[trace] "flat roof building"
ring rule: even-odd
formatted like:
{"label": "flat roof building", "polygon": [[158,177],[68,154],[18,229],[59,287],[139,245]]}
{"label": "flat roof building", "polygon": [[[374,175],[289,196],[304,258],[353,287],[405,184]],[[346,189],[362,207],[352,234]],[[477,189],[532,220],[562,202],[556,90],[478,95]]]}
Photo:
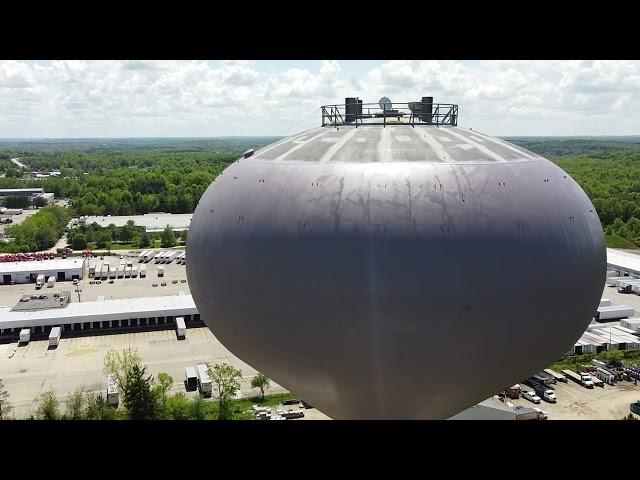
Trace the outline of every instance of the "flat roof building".
{"label": "flat roof building", "polygon": [[43,274],[47,278],[52,275],[59,281],[78,279],[82,279],[85,259],[81,258],[69,258],[65,259],[41,260],[16,262],[0,262],[0,284],[23,283],[35,283],[38,275]]}
{"label": "flat roof building", "polygon": [[175,231],[179,231],[188,230],[190,225],[193,214],[176,214],[157,212],[159,213],[150,213],[142,215],[122,216],[86,216],[80,217],[71,221],[70,226],[83,225],[90,225],[95,222],[101,227],[108,227],[111,223],[118,227],[122,227],[130,220],[134,222],[136,226],[144,227],[147,232],[158,232],[163,231],[168,224]]}
{"label": "flat roof building", "polygon": [[47,329],[58,325],[63,326],[63,331],[98,328],[129,327],[175,323],[175,317],[184,317],[186,324],[201,320],[191,295],[171,295],[167,296],[104,300],[97,301],[69,303],[66,307],[62,308],[32,311],[16,311],[6,307],[0,308],[0,331],[4,335],[15,333],[24,328],[34,328],[36,333],[45,333]]}
{"label": "flat roof building", "polygon": [[33,196],[38,195],[44,193],[44,188],[33,188],[28,188],[6,189],[0,189],[0,196]]}
{"label": "flat roof building", "polygon": [[607,248],[607,263],[608,269],[616,269],[620,274],[620,276],[634,275],[640,277],[640,255],[633,254],[628,252]]}

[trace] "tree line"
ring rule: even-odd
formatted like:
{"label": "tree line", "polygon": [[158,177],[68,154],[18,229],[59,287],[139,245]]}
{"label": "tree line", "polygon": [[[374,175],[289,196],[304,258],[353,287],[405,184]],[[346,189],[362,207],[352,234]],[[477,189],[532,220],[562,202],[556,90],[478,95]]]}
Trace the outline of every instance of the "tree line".
{"label": "tree line", "polygon": [[174,247],[181,241],[185,245],[188,233],[186,229],[177,235],[168,224],[162,232],[147,233],[144,227],[137,226],[134,221],[128,220],[124,226],[120,227],[110,224],[106,227],[101,227],[98,223],[94,222],[88,225],[82,225],[72,228],[67,234],[68,244],[75,250],[83,250],[88,248],[95,249],[102,249],[111,250],[114,243],[126,244],[133,247],[142,248],[150,247],[156,240],[160,240],[160,246],[165,248]]}
{"label": "tree line", "polygon": [[20,224],[15,224],[11,225],[6,228],[6,233],[15,239],[7,243],[0,242],[0,252],[7,252],[11,253],[26,252],[46,250],[53,247],[62,235],[71,217],[69,210],[55,205],[41,208],[38,212],[26,219]]}
{"label": "tree line", "polygon": [[608,237],[616,236],[627,241],[629,247],[640,246],[640,149],[634,150],[562,157],[555,159],[555,163],[570,174],[582,188],[591,200],[597,212]]}

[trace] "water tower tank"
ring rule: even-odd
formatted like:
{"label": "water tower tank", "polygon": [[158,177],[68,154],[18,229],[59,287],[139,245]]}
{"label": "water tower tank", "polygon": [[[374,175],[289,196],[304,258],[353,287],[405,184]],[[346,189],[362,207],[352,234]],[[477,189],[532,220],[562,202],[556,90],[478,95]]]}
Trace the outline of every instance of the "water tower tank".
{"label": "water tower tank", "polygon": [[441,419],[450,417],[551,364],[569,350],[588,325],[598,305],[606,271],[604,237],[598,215],[584,192],[566,172],[537,154],[488,135],[457,126],[458,106],[437,104],[422,101],[393,105],[392,118],[376,103],[349,110],[347,122],[344,104],[322,107],[322,126],[277,142],[231,164],[204,193],[193,216],[187,244],[189,285],[201,317],[220,341],[237,356],[334,419],[405,418]]}

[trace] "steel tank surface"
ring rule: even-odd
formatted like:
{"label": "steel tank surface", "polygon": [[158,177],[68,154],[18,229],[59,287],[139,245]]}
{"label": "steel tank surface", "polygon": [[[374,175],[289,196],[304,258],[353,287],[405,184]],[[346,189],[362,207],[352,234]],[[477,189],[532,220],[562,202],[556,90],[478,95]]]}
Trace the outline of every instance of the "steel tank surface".
{"label": "steel tank surface", "polygon": [[419,126],[323,128],[311,130],[266,147],[228,167],[205,192],[193,216],[187,246],[189,286],[202,318],[218,339],[235,355],[334,419],[445,419],[552,364],[570,349],[588,325],[598,306],[606,271],[606,255],[602,227],[594,207],[576,182],[559,167],[534,153],[486,135],[456,127]]}

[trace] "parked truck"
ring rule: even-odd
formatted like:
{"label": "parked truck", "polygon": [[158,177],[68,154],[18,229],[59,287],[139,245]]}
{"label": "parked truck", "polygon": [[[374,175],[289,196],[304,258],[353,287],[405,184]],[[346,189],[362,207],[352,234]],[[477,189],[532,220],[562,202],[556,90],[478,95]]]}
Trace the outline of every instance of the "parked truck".
{"label": "parked truck", "polygon": [[165,266],[161,265],[158,267],[158,271],[157,273],[158,277],[163,277],[164,275],[164,267]]}
{"label": "parked truck", "polygon": [[634,309],[630,307],[620,305],[619,306],[598,307],[595,317],[597,321],[610,320],[614,320],[629,317],[633,317],[635,313]]}
{"label": "parked truck", "polygon": [[544,372],[554,377],[557,381],[565,383],[567,383],[567,378],[563,375],[554,371],[555,370],[549,369],[545,369]]}
{"label": "parked truck", "polygon": [[195,367],[185,367],[185,387],[187,391],[197,390],[198,386],[198,378]]}
{"label": "parked truck", "polygon": [[178,338],[185,338],[186,336],[186,327],[184,319],[184,317],[180,316],[181,317],[176,317],[176,324],[177,334]]}
{"label": "parked truck", "polygon": [[36,279],[36,289],[39,289],[43,287],[45,280],[45,275],[43,274],[39,274]]}
{"label": "parked truck", "polygon": [[598,367],[596,371],[597,378],[610,385],[614,385],[616,381],[616,375],[612,372],[611,372],[604,368],[600,367]]}
{"label": "parked truck", "polygon": [[25,344],[23,343],[28,343],[30,340],[31,329],[29,328],[23,328],[25,329],[21,329],[19,336],[19,342]]}
{"label": "parked truck", "polygon": [[585,387],[590,389],[594,387],[594,384],[589,375],[579,374],[571,370],[566,369],[561,371],[562,375],[563,374],[568,378]]}
{"label": "parked truck", "polygon": [[557,403],[557,398],[553,390],[549,389],[547,386],[538,383],[533,386],[535,393],[542,399],[548,402],[553,403]]}
{"label": "parked truck", "polygon": [[555,378],[552,376],[543,372],[539,372],[532,376],[532,379],[545,385],[548,385],[552,383],[557,383]]}
{"label": "parked truck", "polygon": [[112,377],[108,377],[107,386],[107,405],[117,407],[119,403],[119,391],[118,386],[116,380]]}
{"label": "parked truck", "polygon": [[141,266],[140,264],[139,274],[141,278],[146,278],[146,266],[147,265],[143,264]]}
{"label": "parked truck", "polygon": [[208,373],[208,366],[205,364],[198,364],[196,367],[198,378],[198,387],[201,394],[206,397],[210,397],[212,394],[212,381]]}
{"label": "parked truck", "polygon": [[54,286],[55,284],[55,277],[53,276],[49,276],[47,280],[47,287],[50,288]]}
{"label": "parked truck", "polygon": [[60,326],[56,326],[51,329],[49,336],[49,347],[57,347],[59,343],[61,336],[61,332],[62,330]]}
{"label": "parked truck", "polygon": [[598,386],[602,388],[604,388],[604,382],[600,379],[597,376],[597,369],[596,371],[596,375],[586,372],[582,372],[581,375],[587,375],[592,382],[593,382],[594,386]]}

